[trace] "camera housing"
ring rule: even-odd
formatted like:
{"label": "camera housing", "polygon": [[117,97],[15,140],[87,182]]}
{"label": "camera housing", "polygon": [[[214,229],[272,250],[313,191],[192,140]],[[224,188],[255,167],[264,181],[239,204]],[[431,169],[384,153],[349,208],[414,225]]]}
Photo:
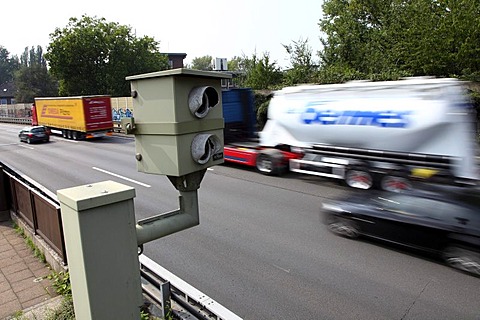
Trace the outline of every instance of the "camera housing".
{"label": "camera housing", "polygon": [[182,176],[197,171],[203,170],[214,165],[223,163],[224,159],[223,152],[223,130],[224,126],[221,89],[221,78],[231,78],[231,75],[219,72],[193,70],[182,68],[130,76],[125,79],[130,81],[134,107],[134,124],[131,131],[135,136],[135,146],[138,171],[148,173],[172,176]]}

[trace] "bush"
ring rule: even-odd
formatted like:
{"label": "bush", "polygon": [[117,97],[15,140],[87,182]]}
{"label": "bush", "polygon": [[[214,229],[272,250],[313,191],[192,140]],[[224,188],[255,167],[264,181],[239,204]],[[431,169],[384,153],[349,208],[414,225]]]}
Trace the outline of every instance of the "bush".
{"label": "bush", "polygon": [[257,130],[260,131],[262,130],[267,120],[268,112],[268,107],[270,100],[273,96],[273,92],[268,90],[259,90],[254,92],[254,100],[256,116],[257,124]]}

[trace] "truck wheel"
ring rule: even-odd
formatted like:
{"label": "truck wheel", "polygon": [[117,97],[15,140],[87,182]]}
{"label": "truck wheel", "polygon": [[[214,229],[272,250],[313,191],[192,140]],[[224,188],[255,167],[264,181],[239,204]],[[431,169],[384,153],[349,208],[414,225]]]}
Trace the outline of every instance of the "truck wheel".
{"label": "truck wheel", "polygon": [[281,161],[283,157],[282,153],[280,151],[272,149],[273,150],[264,150],[260,152],[257,156],[256,161],[256,169],[261,173],[265,175],[278,175],[282,173],[282,168],[280,168]]}
{"label": "truck wheel", "polygon": [[62,130],[62,137],[66,139],[67,137],[67,130]]}
{"label": "truck wheel", "polygon": [[273,161],[269,155],[265,154],[260,154],[257,156],[256,163],[256,167],[259,172],[266,175],[273,175],[273,168],[274,166]]}
{"label": "truck wheel", "polygon": [[371,174],[365,169],[351,169],[349,170],[348,170],[345,176],[345,181],[347,185],[353,188],[362,189],[366,190],[371,188],[373,185],[373,180]]}
{"label": "truck wheel", "polygon": [[385,176],[381,178],[380,186],[382,190],[394,192],[400,192],[402,191],[411,189],[411,184],[409,180],[405,177],[393,175],[385,175]]}
{"label": "truck wheel", "polygon": [[73,131],[72,134],[73,140],[79,140],[79,133],[77,131]]}

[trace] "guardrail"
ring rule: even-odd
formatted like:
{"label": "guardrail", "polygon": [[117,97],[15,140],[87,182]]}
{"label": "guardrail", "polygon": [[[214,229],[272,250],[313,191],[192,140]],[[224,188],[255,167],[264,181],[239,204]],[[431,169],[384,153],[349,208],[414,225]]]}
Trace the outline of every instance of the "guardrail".
{"label": "guardrail", "polygon": [[[139,256],[142,279],[142,289],[155,303],[160,305],[163,313],[161,316],[165,317],[168,307],[172,307],[172,310],[176,317],[183,319],[191,319],[193,317],[199,319],[232,320],[241,320],[241,318],[211,298],[162,267],[144,255]],[[184,309],[179,312],[179,307],[173,308],[172,302],[174,302]]]}
{"label": "guardrail", "polygon": [[0,122],[7,123],[21,124],[25,124],[27,125],[31,124],[31,118],[22,118],[4,117],[0,117]]}
{"label": "guardrail", "polygon": [[[30,125],[31,123],[31,118],[22,118],[4,117],[0,116],[0,123],[6,123],[21,124]],[[123,133],[123,130],[121,126],[121,122],[117,120],[113,120],[113,128],[114,132]]]}

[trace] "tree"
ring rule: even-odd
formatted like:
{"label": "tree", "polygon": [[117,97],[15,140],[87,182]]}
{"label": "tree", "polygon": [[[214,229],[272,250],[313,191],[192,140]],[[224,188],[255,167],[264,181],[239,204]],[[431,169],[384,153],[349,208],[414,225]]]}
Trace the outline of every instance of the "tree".
{"label": "tree", "polygon": [[304,40],[300,38],[298,41],[293,41],[293,44],[287,45],[283,45],[290,57],[291,68],[285,71],[284,78],[284,84],[288,86],[301,83],[310,83],[315,82],[315,78],[316,72],[317,67],[313,61],[312,54],[312,50],[308,43],[308,39]]}
{"label": "tree", "polygon": [[212,62],[213,60],[212,56],[206,55],[207,56],[197,57],[192,60],[192,65],[191,67],[192,69],[209,71],[213,70],[213,66]]}
{"label": "tree", "polygon": [[372,79],[392,79],[407,75],[465,76],[470,75],[480,75],[480,49],[478,45],[480,38],[480,0],[474,0],[348,0],[326,0],[323,5],[323,16],[319,23],[320,29],[325,35],[321,40],[324,48],[320,51],[322,75],[335,75],[338,71],[345,70],[344,74],[348,74],[354,77],[364,77]]}
{"label": "tree", "polygon": [[260,58],[254,53],[251,58],[245,58],[245,79],[243,83],[244,86],[259,90],[266,89],[270,89],[278,87],[282,81],[282,74],[279,67],[275,61],[271,62],[270,57],[268,52],[264,52]]}
{"label": "tree", "polygon": [[339,0],[326,0],[323,5],[324,14],[319,24],[321,31],[327,36],[320,39],[324,47],[320,54],[324,68],[334,66],[349,69],[353,69],[364,74],[378,74],[393,69],[392,63],[389,58],[392,53],[390,47],[392,40],[389,36],[388,29],[390,21],[398,18],[397,16],[391,17],[389,13],[392,4],[403,0],[392,0],[388,1],[382,0],[353,0],[349,1]]}
{"label": "tree", "polygon": [[406,35],[411,40],[404,42],[409,53],[405,63],[415,74],[444,76],[457,75],[467,75],[480,72],[480,49],[478,45],[480,38],[480,1],[476,0],[440,1],[417,0],[405,8],[407,16],[412,18],[412,28]]}
{"label": "tree", "polygon": [[463,0],[459,1],[451,1],[452,5],[452,12],[456,14],[451,16],[451,25],[458,25],[459,27],[454,29],[453,39],[455,39],[455,46],[454,48],[457,52],[455,63],[463,76],[470,80],[480,82],[480,28],[478,27],[480,24],[480,0],[472,1]]}
{"label": "tree", "polygon": [[0,84],[2,84],[13,81],[14,77],[14,73],[19,67],[18,57],[16,56],[11,57],[9,51],[5,48],[2,46],[0,46]]}
{"label": "tree", "polygon": [[235,56],[232,58],[227,62],[229,72],[230,71],[245,71],[245,62],[246,58],[245,56],[239,57],[240,56]]}
{"label": "tree", "polygon": [[246,77],[246,72],[247,64],[249,60],[243,53],[242,56],[235,56],[227,61],[228,71],[232,74],[233,78],[232,81],[234,85],[240,87],[244,86],[245,81]]}
{"label": "tree", "polygon": [[90,17],[83,14],[82,19],[70,18],[68,25],[62,29],[58,28],[50,35],[51,41],[45,56],[49,63],[51,72],[60,80],[59,94],[64,95],[80,95],[107,94],[113,96],[124,96],[130,94],[130,85],[124,78],[129,75],[158,71],[168,69],[168,56],[159,52],[159,42],[148,36],[137,38],[132,32],[130,27],[107,21],[103,18]]}
{"label": "tree", "polygon": [[16,101],[26,103],[33,102],[35,97],[46,96],[54,96],[58,95],[58,89],[57,82],[51,75],[48,70],[46,61],[43,55],[43,51],[41,46],[37,46],[36,51],[33,46],[31,49],[25,48],[24,52],[20,58],[20,69],[15,74],[15,83],[17,90],[15,97]]}

